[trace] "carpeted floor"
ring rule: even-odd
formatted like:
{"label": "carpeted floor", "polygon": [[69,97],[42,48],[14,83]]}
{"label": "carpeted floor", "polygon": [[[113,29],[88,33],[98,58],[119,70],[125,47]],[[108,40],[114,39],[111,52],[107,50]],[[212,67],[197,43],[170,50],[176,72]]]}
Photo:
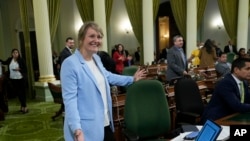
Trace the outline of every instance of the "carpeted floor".
{"label": "carpeted floor", "polygon": [[22,114],[19,110],[20,110],[19,102],[15,99],[8,101],[9,108],[9,112],[6,115],[4,121],[0,121],[0,141],[64,141],[63,136],[63,121],[62,117],[57,117],[56,121],[52,121],[51,116],[55,114],[55,112],[59,109],[60,105],[52,102],[42,102],[30,101],[27,103],[29,110],[30,111],[26,114]]}

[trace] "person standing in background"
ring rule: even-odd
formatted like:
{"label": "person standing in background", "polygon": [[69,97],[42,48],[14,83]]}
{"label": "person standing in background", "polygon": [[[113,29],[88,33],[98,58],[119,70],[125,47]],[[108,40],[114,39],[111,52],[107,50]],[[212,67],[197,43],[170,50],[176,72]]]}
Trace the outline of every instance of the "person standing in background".
{"label": "person standing in background", "polygon": [[115,63],[111,56],[106,52],[104,51],[98,51],[97,53],[100,57],[103,65],[106,69],[107,70],[113,73],[116,73],[117,75],[117,73],[115,69],[116,65],[115,67]]}
{"label": "person standing in background", "polygon": [[237,49],[235,45],[233,45],[233,43],[230,39],[228,42],[228,46],[227,44],[224,48],[224,52],[227,53],[231,53],[229,52],[237,54]]}
{"label": "person standing in background", "polygon": [[103,33],[100,27],[95,22],[84,22],[84,25],[79,29],[78,38],[79,46],[73,55],[72,55],[63,62],[61,69],[61,78],[62,94],[65,105],[64,135],[65,141],[114,141],[114,125],[112,115],[112,102],[110,89],[110,85],[126,86],[142,79],[146,77],[146,71],[138,69],[134,75],[135,76],[127,76],[114,74],[104,68],[100,58],[97,54],[102,44]]}
{"label": "person standing in background", "polygon": [[26,102],[26,88],[27,72],[27,68],[25,62],[21,57],[20,53],[18,49],[12,49],[11,53],[11,57],[6,60],[7,61],[0,60],[0,62],[4,65],[8,65],[8,75],[10,80],[13,87],[13,91],[16,93],[21,104],[20,108],[20,112],[24,113],[22,114],[28,113],[28,110]]}
{"label": "person standing in background", "polygon": [[117,46],[116,44],[116,50],[113,55],[113,60],[115,61],[116,65],[116,72],[120,74],[121,74],[124,68],[124,62],[132,59],[132,57],[130,56],[126,57],[126,53],[124,49],[124,46],[122,44],[118,44]]}
{"label": "person standing in background", "polygon": [[[74,47],[74,39],[72,37],[68,37],[67,39],[66,37],[66,44],[64,48],[61,52],[59,57],[60,61],[60,64],[59,75],[60,73],[61,66],[65,59],[72,55],[73,51],[72,51]],[[61,103],[61,107],[59,113],[63,113],[65,110],[65,108],[64,103]],[[58,79],[60,80],[61,78],[60,74]]]}
{"label": "person standing in background", "polygon": [[172,86],[171,81],[177,78],[181,78],[185,75],[188,75],[187,69],[188,63],[182,47],[183,47],[184,41],[183,42],[183,37],[179,35],[177,35],[173,37],[173,40],[174,46],[170,48],[167,54],[168,68],[167,66],[166,74],[166,78],[167,80]]}
{"label": "person standing in background", "polygon": [[72,37],[68,37],[67,39],[66,37],[66,44],[63,50],[61,51],[60,55],[59,59],[60,57],[60,66],[63,62],[63,61],[73,53],[74,43],[74,39]]}
{"label": "person standing in background", "polygon": [[201,48],[200,53],[200,57],[199,55],[200,61],[200,67],[205,67],[214,66],[217,59],[216,50],[214,45],[212,41],[213,40],[207,39],[204,45],[205,46]]}
{"label": "person standing in background", "polygon": [[161,50],[163,51],[161,51],[159,60],[164,59],[162,60],[167,60],[167,53],[169,49],[168,47],[165,48]]}
{"label": "person standing in background", "polygon": [[215,40],[212,40],[214,46],[216,51],[216,56],[219,57],[220,57],[223,52],[222,51],[217,44]]}
{"label": "person standing in background", "polygon": [[140,47],[137,47],[137,51],[134,53],[135,59],[135,64],[140,64],[140,53],[141,55],[140,51]]}
{"label": "person standing in background", "polygon": [[128,51],[129,50],[124,49],[124,53],[126,60],[124,62],[124,67],[130,66],[134,64],[134,62],[132,58],[133,58]]}
{"label": "person standing in background", "polygon": [[198,43],[197,44],[197,48],[196,49],[192,51],[190,58],[189,57],[188,61],[191,62],[193,67],[199,67],[200,63],[200,57],[199,59],[200,49],[203,47],[204,43],[202,42]]}

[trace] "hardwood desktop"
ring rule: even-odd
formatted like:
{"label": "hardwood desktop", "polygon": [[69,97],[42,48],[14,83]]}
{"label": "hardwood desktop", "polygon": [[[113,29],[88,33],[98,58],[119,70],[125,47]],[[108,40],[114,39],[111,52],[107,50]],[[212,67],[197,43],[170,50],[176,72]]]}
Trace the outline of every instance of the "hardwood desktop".
{"label": "hardwood desktop", "polygon": [[228,125],[226,126],[233,125],[250,125],[250,112],[246,112],[248,113],[237,113],[226,116],[215,121],[217,124],[222,125]]}

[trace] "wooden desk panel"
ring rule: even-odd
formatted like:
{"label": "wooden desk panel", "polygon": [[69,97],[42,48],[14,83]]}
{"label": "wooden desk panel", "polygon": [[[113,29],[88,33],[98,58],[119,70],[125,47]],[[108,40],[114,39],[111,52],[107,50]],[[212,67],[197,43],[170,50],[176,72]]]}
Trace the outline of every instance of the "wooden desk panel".
{"label": "wooden desk panel", "polygon": [[250,125],[250,112],[246,113],[237,113],[221,118],[215,121],[217,124],[222,125],[228,125],[226,126],[233,125]]}
{"label": "wooden desk panel", "polygon": [[118,141],[125,141],[125,139],[122,133],[122,127],[123,129],[122,125],[124,121],[124,109],[126,97],[126,94],[117,94],[119,95],[112,94],[112,100],[113,114],[113,118],[115,130],[114,135],[115,135],[115,139]]}

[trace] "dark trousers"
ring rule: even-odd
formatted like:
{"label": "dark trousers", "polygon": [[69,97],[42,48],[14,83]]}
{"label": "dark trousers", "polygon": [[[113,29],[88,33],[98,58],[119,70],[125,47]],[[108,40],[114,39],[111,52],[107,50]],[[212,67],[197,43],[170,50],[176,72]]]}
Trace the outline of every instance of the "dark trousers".
{"label": "dark trousers", "polygon": [[111,129],[110,126],[106,126],[105,128],[104,126],[104,141],[115,141],[114,134]]}
{"label": "dark trousers", "polygon": [[26,103],[26,95],[25,91],[26,87],[25,88],[25,83],[24,79],[11,79],[11,83],[13,86],[13,87],[15,94],[17,94],[19,100],[21,104],[21,107],[25,107],[27,106]]}

